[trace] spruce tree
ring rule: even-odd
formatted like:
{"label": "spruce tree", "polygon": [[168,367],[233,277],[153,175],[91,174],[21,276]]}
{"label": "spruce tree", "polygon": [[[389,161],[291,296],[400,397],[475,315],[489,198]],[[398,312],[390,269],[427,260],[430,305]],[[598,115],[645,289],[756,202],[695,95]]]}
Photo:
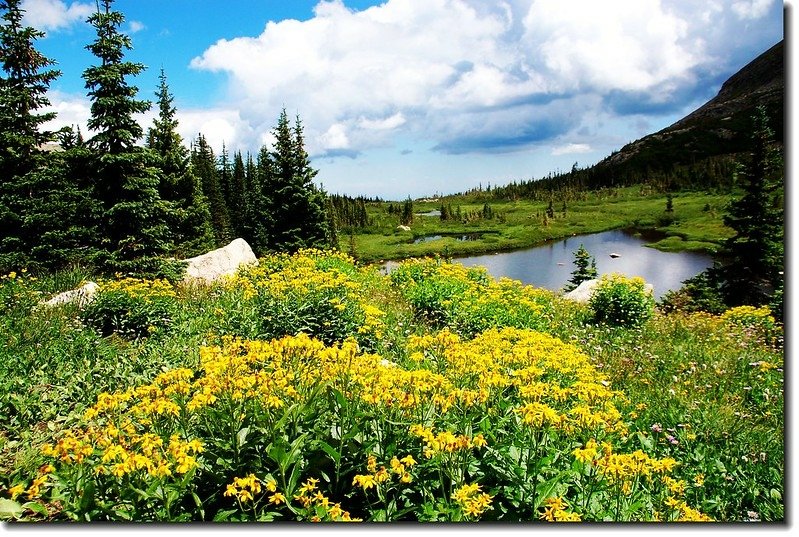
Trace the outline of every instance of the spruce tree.
{"label": "spruce tree", "polygon": [[310,167],[310,160],[304,147],[303,130],[298,117],[293,130],[283,109],[273,133],[276,141],[271,155],[273,173],[265,187],[270,196],[269,208],[272,214],[272,225],[270,235],[270,247],[279,251],[295,251],[300,248],[324,246],[328,234],[325,210],[325,194],[312,183],[317,171]]}
{"label": "spruce tree", "polygon": [[158,157],[158,165],[161,171],[161,181],[158,188],[160,197],[169,204],[169,212],[167,222],[175,254],[179,257],[187,257],[202,253],[212,248],[215,244],[210,221],[210,212],[198,178],[192,171],[189,164],[189,153],[177,131],[176,109],[173,105],[174,97],[170,94],[165,73],[162,68],[159,78],[160,83],[156,93],[159,112],[147,134],[146,145]]}
{"label": "spruce tree", "polygon": [[746,164],[742,183],[743,195],[729,204],[727,212],[723,219],[725,224],[735,231],[735,235],[725,242],[724,253],[728,261],[712,271],[719,283],[726,303],[731,306],[746,304],[751,305],[767,304],[774,293],[783,287],[784,253],[784,209],[782,205],[784,186],[784,172],[782,154],[775,146],[773,133],[768,124],[768,119],[764,107],[759,107],[755,115],[750,158]]}
{"label": "spruce tree", "polygon": [[202,134],[199,135],[192,147],[190,160],[192,173],[199,178],[202,191],[206,197],[210,214],[211,227],[216,247],[223,246],[232,239],[226,203],[220,185],[214,152]]}
{"label": "spruce tree", "polygon": [[579,286],[582,282],[597,278],[597,272],[595,260],[581,244],[577,251],[574,254],[574,264],[576,268],[572,273],[572,277],[564,287],[564,291],[570,291]]}
{"label": "spruce tree", "polygon": [[102,260],[107,269],[125,273],[156,274],[162,262],[157,258],[168,251],[167,207],[160,198],[158,188],[161,182],[152,151],[136,146],[144,131],[133,116],[148,110],[151,103],[136,98],[138,89],[128,83],[127,78],[140,74],[144,69],[143,64],[124,61],[124,51],[132,48],[130,38],[118,30],[125,20],[122,13],[112,10],[113,0],[102,0],[98,5],[98,11],[91,15],[87,21],[96,29],[97,39],[86,47],[100,60],[100,64],[86,69],[82,75],[92,103],[88,127],[97,133],[89,140],[88,145],[96,154],[96,193],[104,208],[102,247],[108,252]]}
{"label": "spruce tree", "polygon": [[228,215],[229,213],[232,228],[237,237],[243,237],[245,201],[246,173],[243,158],[241,152],[236,152],[234,155],[232,171],[230,175],[230,179],[228,195]]}
{"label": "spruce tree", "polygon": [[24,13],[20,6],[20,0],[3,0],[0,5],[3,11],[0,35],[0,123],[0,270],[11,270],[26,266],[30,261],[30,253],[39,236],[37,231],[24,221],[30,215],[42,194],[38,188],[40,176],[32,176],[43,167],[46,157],[40,148],[43,144],[55,139],[54,133],[41,129],[42,124],[55,117],[55,113],[38,113],[40,109],[49,105],[46,93],[50,85],[61,73],[49,68],[54,62],[40,53],[35,46],[36,39],[44,37],[44,33],[22,25]]}

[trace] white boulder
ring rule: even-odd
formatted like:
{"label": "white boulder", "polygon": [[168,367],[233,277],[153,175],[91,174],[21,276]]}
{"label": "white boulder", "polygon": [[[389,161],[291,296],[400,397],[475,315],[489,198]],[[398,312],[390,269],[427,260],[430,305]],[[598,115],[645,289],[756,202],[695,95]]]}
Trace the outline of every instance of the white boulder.
{"label": "white boulder", "polygon": [[[590,279],[582,282],[578,287],[571,291],[564,294],[563,297],[570,300],[580,303],[588,303],[590,300],[600,280],[598,279]],[[654,293],[654,285],[646,283],[644,288],[647,293],[653,295]]]}
{"label": "white boulder", "polygon": [[79,288],[61,293],[43,302],[43,305],[51,307],[66,304],[74,303],[79,307],[83,307],[93,300],[95,295],[99,289],[99,284],[89,281]]}
{"label": "white boulder", "polygon": [[199,282],[210,283],[224,276],[233,275],[240,266],[247,264],[258,264],[257,258],[248,243],[243,238],[237,238],[226,246],[195,257],[184,260],[188,265],[186,271],[185,282]]}

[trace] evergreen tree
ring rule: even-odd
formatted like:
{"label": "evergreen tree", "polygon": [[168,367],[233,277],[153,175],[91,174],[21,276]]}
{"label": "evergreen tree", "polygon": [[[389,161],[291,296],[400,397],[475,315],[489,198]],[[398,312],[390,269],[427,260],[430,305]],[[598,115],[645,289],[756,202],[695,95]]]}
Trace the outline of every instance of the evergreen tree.
{"label": "evergreen tree", "polygon": [[277,251],[293,251],[305,247],[323,246],[328,235],[325,211],[325,194],[312,183],[317,171],[310,167],[310,160],[304,147],[303,130],[298,117],[293,130],[289,123],[285,109],[283,109],[273,133],[275,137],[275,143],[271,156],[273,172],[266,187],[270,197],[269,209],[272,214],[272,224],[270,236],[270,246]]}
{"label": "evergreen tree", "polygon": [[228,194],[228,215],[229,213],[232,228],[237,237],[243,237],[244,233],[244,218],[245,202],[246,174],[244,162],[241,152],[239,151],[234,154],[232,173],[230,175],[230,180]]}
{"label": "evergreen tree", "polygon": [[572,273],[572,277],[564,287],[564,291],[570,291],[579,286],[582,282],[593,279],[597,277],[596,261],[581,244],[577,251],[574,254],[574,264],[576,268]]}
{"label": "evergreen tree", "polygon": [[729,204],[723,223],[735,231],[735,235],[726,241],[724,250],[729,262],[718,267],[714,271],[726,303],[731,306],[744,304],[755,305],[767,304],[774,293],[783,287],[784,253],[784,210],[782,206],[784,174],[782,154],[775,147],[773,133],[768,124],[768,119],[764,108],[760,107],[756,113],[752,138],[752,151],[745,169],[742,185],[743,195]]}
{"label": "evergreen tree", "polygon": [[220,156],[218,160],[218,170],[219,182],[228,214],[231,230],[235,235],[235,227],[233,223],[234,217],[230,214],[232,183],[232,170],[228,152],[225,143],[223,142]]}
{"label": "evergreen tree", "polygon": [[413,206],[413,202],[409,196],[403,203],[401,211],[400,224],[408,226],[412,224],[414,217]]}
{"label": "evergreen tree", "polygon": [[41,146],[56,139],[52,131],[41,130],[41,125],[57,116],[54,112],[44,113],[36,112],[50,104],[46,94],[51,83],[60,75],[60,71],[46,68],[56,63],[42,54],[35,48],[35,41],[45,36],[43,32],[21,25],[24,12],[20,6],[20,0],[2,0],[0,7],[4,12],[0,29],[0,61],[4,75],[0,77],[0,156],[5,174],[12,175],[23,175],[40,164]]}
{"label": "evergreen tree", "polygon": [[26,266],[30,260],[31,249],[38,239],[40,233],[25,222],[26,216],[31,216],[42,194],[38,187],[40,176],[32,176],[44,166],[45,156],[41,149],[42,144],[54,140],[54,133],[40,129],[43,123],[55,117],[54,113],[36,112],[49,104],[46,93],[52,81],[60,75],[59,71],[46,68],[54,63],[35,48],[36,40],[43,37],[43,33],[21,23],[24,13],[20,6],[20,0],[5,0],[0,3],[3,13],[0,33],[0,121],[0,270],[9,270]]}
{"label": "evergreen tree", "polygon": [[84,71],[83,76],[92,104],[88,126],[97,133],[87,142],[96,155],[95,191],[104,208],[102,232],[104,237],[102,245],[108,254],[103,261],[107,269],[115,271],[153,274],[158,271],[161,263],[156,257],[168,251],[167,207],[160,198],[158,188],[161,182],[152,151],[134,145],[144,134],[133,115],[150,109],[150,102],[136,99],[138,89],[127,82],[127,78],[141,73],[144,68],[143,64],[124,61],[124,51],[132,48],[130,38],[118,31],[124,20],[122,13],[112,10],[113,0],[102,0],[98,5],[98,11],[90,16],[88,22],[96,29],[97,39],[87,47],[100,61],[100,65],[89,67]]}
{"label": "evergreen tree", "polygon": [[210,214],[211,226],[215,244],[219,247],[229,243],[232,239],[227,209],[227,205],[223,196],[218,174],[214,152],[202,134],[199,134],[197,139],[193,145],[190,158],[191,170],[199,179],[202,191],[206,197]]}
{"label": "evergreen tree", "polygon": [[173,105],[174,98],[170,93],[163,68],[159,76],[159,87],[156,93],[159,112],[147,134],[146,146],[157,156],[161,172],[161,181],[158,189],[160,197],[170,204],[167,222],[176,254],[180,257],[186,257],[198,254],[213,248],[214,242],[210,212],[198,178],[192,171],[189,164],[189,153],[177,131],[176,109]]}
{"label": "evergreen tree", "polygon": [[328,197],[327,202],[327,216],[328,220],[327,224],[328,234],[327,242],[332,249],[339,250],[338,227],[335,208],[334,208],[332,199]]}

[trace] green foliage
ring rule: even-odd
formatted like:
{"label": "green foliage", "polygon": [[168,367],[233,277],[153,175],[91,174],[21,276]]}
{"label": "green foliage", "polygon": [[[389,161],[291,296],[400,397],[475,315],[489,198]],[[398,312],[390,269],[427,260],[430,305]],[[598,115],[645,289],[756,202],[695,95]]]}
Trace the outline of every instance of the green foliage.
{"label": "green foliage", "polygon": [[0,168],[2,175],[0,182],[0,271],[19,269],[31,263],[31,248],[37,244],[38,230],[28,224],[27,218],[40,216],[42,208],[35,205],[31,198],[40,196],[37,190],[46,158],[39,146],[56,138],[52,132],[39,130],[42,124],[54,118],[54,112],[38,113],[50,104],[46,94],[51,83],[60,75],[59,71],[46,68],[55,63],[36,50],[36,41],[45,36],[42,32],[22,25],[23,14],[19,0],[8,0],[0,3],[3,14],[0,29],[0,137]]}
{"label": "green foliage", "polygon": [[160,82],[157,93],[159,113],[147,135],[147,147],[156,154],[158,167],[161,172],[161,180],[158,189],[160,198],[168,203],[166,218],[174,251],[181,257],[189,257],[208,251],[215,246],[211,224],[211,216],[207,201],[202,191],[199,178],[193,173],[189,166],[189,154],[177,132],[178,122],[175,117],[176,108],[172,105],[174,98],[169,92],[165,73],[162,68],[159,78]]}
{"label": "green foliage", "polygon": [[518,282],[507,279],[494,282],[483,267],[466,268],[459,264],[427,259],[404,262],[390,273],[392,283],[409,303],[418,318],[434,328],[448,328],[465,337],[471,337],[487,329],[505,327],[528,328],[542,330],[555,329],[552,294],[546,291],[521,286]]}
{"label": "green foliage", "polygon": [[655,302],[651,293],[646,290],[644,279],[637,277],[629,278],[619,274],[611,274],[602,276],[590,299],[589,304],[593,312],[593,321],[619,327],[637,327],[647,322],[653,315]]}
{"label": "green foliage", "polygon": [[735,231],[735,235],[726,241],[724,246],[726,262],[712,272],[719,283],[727,305],[755,305],[768,304],[776,290],[782,286],[784,266],[784,209],[783,205],[784,175],[782,152],[775,146],[765,109],[760,106],[754,119],[750,159],[746,166],[742,183],[743,195],[729,204],[724,220],[725,224]]}
{"label": "green foliage", "polygon": [[325,213],[325,193],[312,182],[317,173],[310,165],[310,160],[304,146],[303,129],[299,118],[296,119],[294,127],[290,125],[284,108],[273,131],[275,142],[270,154],[272,174],[264,181],[263,193],[268,193],[270,204],[262,209],[270,214],[271,222],[269,245],[273,250],[291,252],[304,248],[319,247],[324,246],[327,236],[327,219]]}
{"label": "green foliage", "polygon": [[210,213],[210,220],[216,246],[222,246],[233,240],[228,211],[216,166],[216,159],[212,149],[201,133],[193,144],[190,161],[192,173],[198,177],[201,189],[208,202],[208,206]]}
{"label": "green foliage", "polygon": [[597,277],[596,261],[581,244],[577,251],[574,254],[574,264],[576,268],[572,273],[572,277],[564,287],[564,291],[570,291],[579,286],[582,282],[593,279]]}
{"label": "green foliage", "polygon": [[[636,330],[581,322],[583,307],[515,282],[492,282],[478,271],[432,261],[404,263],[395,277],[382,277],[338,253],[306,252],[296,256],[270,256],[230,281],[207,287],[179,287],[175,293],[168,337],[105,337],[76,320],[76,307],[37,308],[41,294],[72,287],[80,272],[41,282],[18,273],[0,280],[0,329],[10,336],[0,351],[0,484],[3,520],[160,521],[275,521],[356,518],[372,521],[535,521],[577,516],[586,521],[694,520],[705,514],[719,521],[784,521],[784,383],[782,331],[765,309],[737,309],[724,314],[658,314]],[[265,295],[290,297],[282,310],[299,309],[322,332],[354,319],[328,346],[300,334],[269,341],[233,339],[232,319],[261,321],[253,306]],[[414,288],[428,280],[457,287],[463,294],[436,299],[450,330],[436,330],[412,317]],[[153,285],[107,282],[104,290],[139,288],[152,296]],[[514,322],[529,323],[561,339],[522,328],[485,328]],[[306,299],[320,304],[318,314],[302,307]],[[339,306],[326,310],[319,295]],[[157,295],[174,289],[162,283]],[[646,467],[649,477],[631,469]]]}
{"label": "green foliage", "polygon": [[684,281],[680,289],[667,292],[661,299],[660,307],[667,312],[673,312],[677,311],[692,312],[703,311],[711,313],[722,313],[726,308],[721,292],[710,271],[706,270],[695,276]]}
{"label": "green foliage", "polygon": [[170,284],[164,280],[144,280],[129,278],[123,280],[104,283],[96,295],[81,313],[81,319],[89,326],[98,331],[101,336],[106,337],[115,333],[126,338],[142,338],[168,329],[173,321],[177,305],[175,292]]}

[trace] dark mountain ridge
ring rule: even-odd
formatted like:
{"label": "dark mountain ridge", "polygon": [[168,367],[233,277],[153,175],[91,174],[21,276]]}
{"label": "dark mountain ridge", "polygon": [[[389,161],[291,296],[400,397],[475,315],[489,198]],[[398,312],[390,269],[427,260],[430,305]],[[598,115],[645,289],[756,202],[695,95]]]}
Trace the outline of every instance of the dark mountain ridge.
{"label": "dark mountain ridge", "polygon": [[747,149],[754,111],[758,105],[765,106],[778,142],[783,142],[784,118],[784,39],[749,63],[724,82],[716,96],[693,112],[668,127],[629,144],[596,164],[595,169],[612,168],[624,175],[633,171],[664,171],[676,165],[691,164],[709,157],[737,154]]}

